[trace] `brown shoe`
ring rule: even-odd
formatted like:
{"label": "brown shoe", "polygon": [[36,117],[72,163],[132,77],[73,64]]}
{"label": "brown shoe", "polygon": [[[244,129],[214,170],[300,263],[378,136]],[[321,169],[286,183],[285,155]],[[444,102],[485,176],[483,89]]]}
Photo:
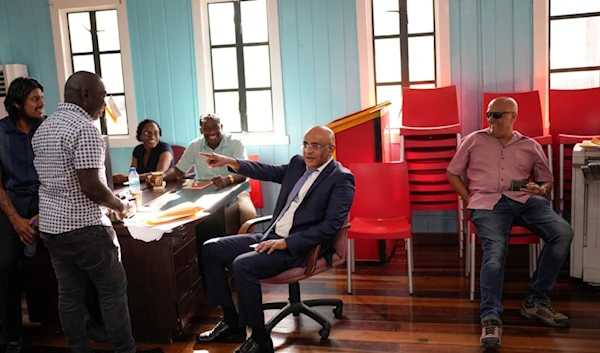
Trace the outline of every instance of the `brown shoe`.
{"label": "brown shoe", "polygon": [[480,346],[484,348],[489,349],[499,348],[501,345],[502,325],[498,320],[492,319],[487,319],[482,322],[482,331],[480,339]]}
{"label": "brown shoe", "polygon": [[539,321],[548,326],[553,327],[567,327],[571,324],[569,318],[565,315],[555,310],[550,304],[542,303],[535,303],[527,299],[525,299],[522,305],[521,311],[521,315],[528,319],[535,320]]}

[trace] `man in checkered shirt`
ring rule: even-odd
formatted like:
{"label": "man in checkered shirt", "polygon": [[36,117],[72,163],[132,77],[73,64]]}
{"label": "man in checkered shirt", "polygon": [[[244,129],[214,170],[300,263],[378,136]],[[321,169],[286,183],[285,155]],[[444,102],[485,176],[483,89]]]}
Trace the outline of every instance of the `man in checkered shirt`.
{"label": "man in checkered shirt", "polygon": [[[61,323],[72,352],[91,353],[83,321],[83,310],[87,279],[91,279],[97,288],[103,316],[109,335],[109,340],[116,353],[143,352],[136,349],[132,334],[127,299],[127,279],[120,257],[120,249],[117,237],[108,218],[103,213],[101,206],[114,210],[118,218],[122,219],[132,214],[132,208],[130,204],[115,197],[106,185],[104,166],[105,156],[105,142],[92,121],[104,117],[106,89],[98,75],[83,71],[73,74],[67,81],[64,94],[65,102],[60,104],[55,112],[39,127],[32,140],[35,155],[34,162],[41,183],[39,191],[40,229],[42,239],[49,250],[59,286],[59,308]],[[164,352],[159,347],[148,352]]]}

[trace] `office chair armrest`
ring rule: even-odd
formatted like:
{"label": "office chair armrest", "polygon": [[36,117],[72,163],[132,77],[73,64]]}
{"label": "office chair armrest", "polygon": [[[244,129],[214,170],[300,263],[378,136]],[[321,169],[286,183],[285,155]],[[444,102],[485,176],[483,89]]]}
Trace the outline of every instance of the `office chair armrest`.
{"label": "office chair armrest", "polygon": [[238,234],[247,234],[249,229],[253,226],[258,224],[265,223],[271,220],[272,219],[272,215],[268,215],[270,216],[266,216],[254,218],[246,221],[240,228],[238,232]]}
{"label": "office chair armrest", "polygon": [[318,261],[320,253],[321,246],[320,244],[311,249],[307,255],[307,261],[304,274],[308,277],[312,276],[316,268],[317,261]]}

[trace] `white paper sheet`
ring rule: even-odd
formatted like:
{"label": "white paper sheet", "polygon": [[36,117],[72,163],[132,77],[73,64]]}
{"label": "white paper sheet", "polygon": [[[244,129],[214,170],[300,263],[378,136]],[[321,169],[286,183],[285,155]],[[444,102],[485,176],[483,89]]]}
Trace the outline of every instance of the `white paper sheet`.
{"label": "white paper sheet", "polygon": [[182,220],[178,220],[171,222],[169,222],[154,226],[149,226],[139,221],[147,216],[143,214],[139,214],[130,219],[124,220],[124,224],[128,229],[132,237],[132,238],[146,242],[157,241],[161,239],[164,233],[171,233],[173,229],[188,223],[208,216],[210,213],[202,211],[197,213],[194,217]]}

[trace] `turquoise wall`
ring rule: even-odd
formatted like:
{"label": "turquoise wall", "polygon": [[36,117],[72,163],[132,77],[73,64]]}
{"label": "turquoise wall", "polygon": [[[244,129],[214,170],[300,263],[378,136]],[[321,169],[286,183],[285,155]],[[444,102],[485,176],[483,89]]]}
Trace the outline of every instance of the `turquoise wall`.
{"label": "turquoise wall", "polygon": [[[322,124],[360,109],[360,94],[356,8],[356,0],[278,0],[279,23],[286,131],[290,139],[290,146],[248,146],[248,152],[260,154],[261,160],[268,163],[284,163],[299,150],[303,132],[313,125]],[[160,121],[165,141],[184,146],[198,135],[197,111],[203,111],[198,102],[191,4],[191,0],[127,0],[127,6],[138,119],[151,118]],[[533,66],[533,0],[449,0],[450,12],[451,83],[457,85],[459,102],[464,131],[469,132],[478,128],[482,92],[487,91],[523,91],[532,89]],[[28,65],[30,75],[39,78],[46,87],[47,113],[52,113],[59,99],[48,0],[0,0],[0,64],[21,63]],[[414,232],[453,232],[456,228],[456,213],[428,212],[414,215]],[[130,161],[131,149],[112,149],[114,171],[125,171]],[[266,203],[265,213],[271,212],[278,190],[275,185],[265,184],[263,189]]]}

